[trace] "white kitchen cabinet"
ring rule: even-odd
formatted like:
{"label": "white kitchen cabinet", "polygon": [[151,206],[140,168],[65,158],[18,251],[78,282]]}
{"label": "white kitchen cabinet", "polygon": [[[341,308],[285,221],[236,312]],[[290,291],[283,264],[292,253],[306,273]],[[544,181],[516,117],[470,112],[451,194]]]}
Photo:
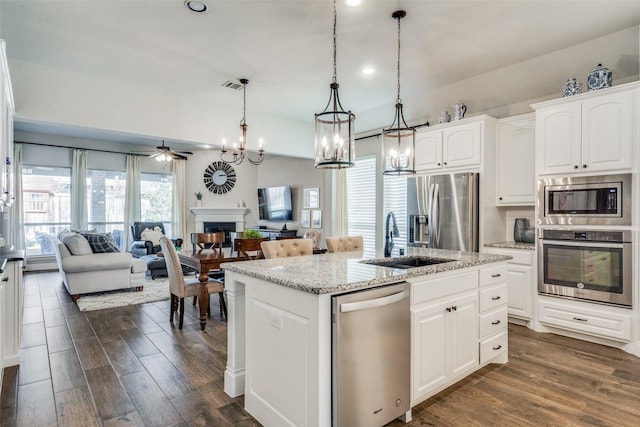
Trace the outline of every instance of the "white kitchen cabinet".
{"label": "white kitchen cabinet", "polygon": [[494,119],[488,116],[480,116],[475,118],[466,119],[456,122],[439,125],[418,131],[416,138],[416,170],[422,172],[480,167],[482,159],[482,146],[486,136],[485,131],[489,122],[493,123]]}
{"label": "white kitchen cabinet", "polygon": [[632,166],[635,101],[638,95],[638,83],[632,83],[603,90],[533,105],[536,110],[536,135],[537,161],[540,175],[629,170]]}
{"label": "white kitchen cabinet", "polygon": [[13,118],[15,107],[12,90],[6,53],[6,45],[4,41],[0,39],[0,211],[2,211],[5,205],[10,205],[13,200],[13,184],[10,164],[13,157]]}
{"label": "white kitchen cabinet", "polygon": [[479,273],[478,307],[479,317],[479,340],[480,366],[493,361],[506,362],[508,349],[507,312],[508,293],[507,286],[507,265],[500,265],[481,269]]}
{"label": "white kitchen cabinet", "polygon": [[533,250],[521,249],[493,248],[485,248],[487,253],[512,256],[512,259],[508,261],[507,268],[508,313],[511,318],[515,318],[530,321],[533,316],[533,299],[536,294],[535,255]]}
{"label": "white kitchen cabinet", "polygon": [[522,115],[499,120],[497,124],[497,199],[496,204],[500,206],[534,206],[536,198],[535,163],[535,113]]}
{"label": "white kitchen cabinet", "polygon": [[22,269],[24,264],[22,260],[8,261],[2,275],[2,281],[4,288],[2,311],[2,346],[3,366],[6,367],[20,364],[21,335],[23,312],[23,294],[24,290]]}
{"label": "white kitchen cabinet", "polygon": [[477,327],[478,323],[477,307],[478,303],[477,292],[473,290],[464,293],[450,296],[412,311],[413,336],[412,341],[413,353],[412,380],[412,402],[418,402],[458,378],[474,370],[478,365]]}

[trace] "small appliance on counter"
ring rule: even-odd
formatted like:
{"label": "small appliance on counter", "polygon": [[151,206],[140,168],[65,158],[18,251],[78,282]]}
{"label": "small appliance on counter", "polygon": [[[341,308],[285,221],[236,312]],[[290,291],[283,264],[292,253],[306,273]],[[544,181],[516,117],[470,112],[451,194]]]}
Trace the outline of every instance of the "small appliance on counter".
{"label": "small appliance on counter", "polygon": [[535,239],[535,228],[529,226],[529,220],[526,218],[516,218],[514,224],[514,241],[517,242],[530,243],[534,243]]}

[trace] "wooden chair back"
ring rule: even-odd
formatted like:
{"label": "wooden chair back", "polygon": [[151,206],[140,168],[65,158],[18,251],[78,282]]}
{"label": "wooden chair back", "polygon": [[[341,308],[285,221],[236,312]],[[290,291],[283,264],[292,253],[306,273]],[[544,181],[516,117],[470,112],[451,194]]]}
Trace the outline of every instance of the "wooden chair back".
{"label": "wooden chair back", "polygon": [[261,245],[262,242],[269,241],[269,238],[253,239],[243,239],[239,238],[234,240],[234,252],[238,254],[236,256],[251,259],[263,259],[264,257]]}
{"label": "wooden chair back", "polygon": [[193,246],[193,250],[197,251],[205,249],[211,249],[218,252],[222,253],[222,249],[225,239],[225,233],[221,231],[220,232],[202,233],[191,233],[191,241]]}

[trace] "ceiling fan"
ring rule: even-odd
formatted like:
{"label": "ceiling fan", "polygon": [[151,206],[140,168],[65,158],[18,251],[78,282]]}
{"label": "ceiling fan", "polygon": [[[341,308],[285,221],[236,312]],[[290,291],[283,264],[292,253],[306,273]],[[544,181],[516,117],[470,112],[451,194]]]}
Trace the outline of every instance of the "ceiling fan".
{"label": "ceiling fan", "polygon": [[163,139],[161,146],[156,146],[156,152],[148,156],[154,158],[159,161],[168,161],[172,159],[178,159],[185,160],[188,158],[184,155],[190,155],[194,153],[187,151],[173,151],[170,147],[166,146]]}

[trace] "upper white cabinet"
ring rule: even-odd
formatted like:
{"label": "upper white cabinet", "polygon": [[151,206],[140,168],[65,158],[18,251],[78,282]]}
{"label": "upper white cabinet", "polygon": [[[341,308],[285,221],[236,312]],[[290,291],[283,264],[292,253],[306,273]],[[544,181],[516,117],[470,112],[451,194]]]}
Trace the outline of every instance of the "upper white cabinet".
{"label": "upper white cabinet", "polygon": [[10,166],[12,161],[13,153],[13,116],[15,110],[6,52],[6,46],[4,41],[0,39],[0,211],[6,205],[10,205],[13,199],[13,186]]}
{"label": "upper white cabinet", "polygon": [[499,120],[497,124],[497,197],[496,204],[504,206],[534,206],[536,197],[535,172],[534,162],[535,158],[535,113],[521,115]]}
{"label": "upper white cabinet", "polygon": [[473,118],[465,119],[458,122],[444,124],[420,130],[416,137],[416,170],[420,172],[436,171],[444,169],[460,169],[480,166],[482,161],[482,147],[485,137],[485,132],[487,128],[487,122],[496,120],[488,116],[481,116]]}
{"label": "upper white cabinet", "polygon": [[533,105],[536,110],[536,137],[538,169],[540,175],[553,174],[581,173],[628,170],[632,167],[635,100],[638,93],[638,83],[632,83],[603,90]]}

